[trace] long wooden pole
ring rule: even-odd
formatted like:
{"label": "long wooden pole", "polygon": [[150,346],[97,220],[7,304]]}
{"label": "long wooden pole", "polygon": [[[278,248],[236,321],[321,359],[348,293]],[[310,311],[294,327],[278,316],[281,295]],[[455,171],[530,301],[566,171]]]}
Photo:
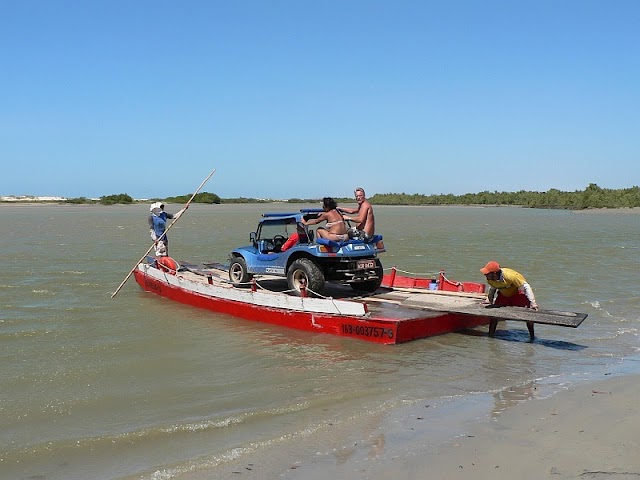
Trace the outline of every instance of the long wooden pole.
{"label": "long wooden pole", "polygon": [[[155,241],[140,259],[129,272],[121,283],[111,296],[113,299],[127,281],[138,266],[146,257],[155,246]],[[216,169],[214,168],[208,176],[204,180],[196,190],[193,194],[189,200],[185,205],[184,209],[186,210],[194,198],[197,194],[211,177],[215,173]],[[163,239],[171,228],[177,221],[182,215],[179,217],[174,219],[162,235],[158,240],[158,241]]]}

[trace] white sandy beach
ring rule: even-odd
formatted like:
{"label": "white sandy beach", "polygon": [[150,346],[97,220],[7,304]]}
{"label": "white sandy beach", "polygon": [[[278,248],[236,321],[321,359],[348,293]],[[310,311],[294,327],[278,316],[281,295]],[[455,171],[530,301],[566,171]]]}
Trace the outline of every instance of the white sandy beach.
{"label": "white sandy beach", "polygon": [[389,466],[380,470],[379,475],[371,475],[366,478],[392,479],[438,478],[455,479],[489,478],[496,479],[536,479],[551,478],[559,480],[583,478],[594,479],[623,479],[640,478],[640,410],[637,403],[640,398],[640,376],[623,376],[573,388],[547,399],[526,401],[504,412],[494,420],[477,424],[467,435],[440,447],[436,453],[412,459],[394,459]]}
{"label": "white sandy beach", "polygon": [[[496,480],[531,479],[573,480],[578,479],[601,480],[628,480],[640,478],[640,410],[637,403],[640,398],[640,375],[615,376],[611,375],[593,382],[569,388],[548,398],[521,401],[497,415],[486,415],[467,422],[464,417],[475,409],[458,403],[447,407],[447,419],[440,422],[441,411],[434,415],[415,416],[416,409],[407,409],[404,420],[366,425],[347,431],[337,427],[332,436],[333,447],[326,451],[326,438],[311,451],[308,446],[293,445],[264,452],[247,462],[247,458],[226,465],[224,477],[245,479],[276,478],[291,480],[323,480],[330,478],[341,480],[407,480],[426,479],[467,480],[489,479]],[[217,479],[221,473],[191,472],[180,479]]]}
{"label": "white sandy beach", "polygon": [[640,376],[607,377],[603,380],[570,388],[546,399],[524,401],[492,418],[488,418],[472,425],[469,431],[432,449],[421,449],[419,438],[414,438],[414,445],[404,454],[400,452],[390,453],[384,449],[393,450],[393,446],[379,445],[375,456],[375,444],[366,445],[370,453],[367,459],[340,461],[338,455],[332,466],[324,462],[310,465],[303,463],[293,466],[291,471],[283,476],[288,479],[319,479],[324,478],[386,480],[444,479],[459,480],[492,478],[496,480],[529,479],[543,479],[566,480],[573,479],[640,479],[640,410],[638,404],[640,397]]}

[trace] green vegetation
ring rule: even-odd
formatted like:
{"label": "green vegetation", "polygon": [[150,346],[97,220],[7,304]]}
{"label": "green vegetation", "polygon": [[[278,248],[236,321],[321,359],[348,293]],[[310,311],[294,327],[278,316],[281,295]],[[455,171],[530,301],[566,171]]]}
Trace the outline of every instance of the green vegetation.
{"label": "green vegetation", "polygon": [[[640,186],[622,189],[612,189],[602,188],[592,182],[582,191],[565,192],[555,189],[551,189],[545,192],[529,191],[508,192],[486,191],[461,195],[445,194],[437,194],[431,195],[398,193],[376,194],[368,199],[374,204],[379,205],[463,205],[518,206],[532,208],[584,210],[582,209],[613,208],[627,208],[640,207]],[[99,203],[104,205],[142,203],[161,201],[168,203],[185,204],[191,198],[191,194],[172,197],[150,199],[142,201],[133,199],[127,193],[104,196],[97,200],[81,197],[66,199],[63,203],[74,204],[92,204]],[[312,199],[291,198],[287,200],[260,199],[248,197],[222,198],[213,193],[202,192],[195,196],[192,203],[215,204],[231,204],[272,203],[278,201],[284,203],[302,203],[319,204],[321,199]],[[344,197],[335,199],[340,204],[354,204],[354,197]],[[29,197],[25,201],[33,202],[36,197]],[[51,203],[53,200],[42,200],[42,203]]]}
{"label": "green vegetation", "polygon": [[457,196],[450,194],[430,195],[412,194],[377,194],[370,198],[371,203],[382,205],[496,205],[519,206],[534,208],[580,210],[594,208],[623,208],[640,207],[640,188],[636,186],[625,189],[604,189],[592,183],[584,191],[564,192],[552,188],[546,192],[523,191],[515,192],[491,192],[485,191],[475,194],[468,194]]}
{"label": "green vegetation", "polygon": [[[636,186],[625,189],[604,189],[592,183],[584,191],[565,192],[555,189],[551,189],[546,192],[527,191],[509,192],[493,192],[485,191],[474,194],[470,193],[462,195],[444,194],[431,195],[398,193],[376,194],[368,199],[374,204],[379,205],[476,205],[519,206],[532,208],[580,210],[594,208],[625,208],[640,207],[640,188]],[[274,201],[269,200],[242,197],[238,198],[221,199],[221,203],[227,204],[240,203],[269,203]],[[284,201],[288,203],[320,203],[322,199],[308,199],[292,198]],[[354,203],[354,197],[335,198],[339,204]]]}
{"label": "green vegetation", "polygon": [[236,198],[231,198],[223,199],[222,198],[221,203],[228,204],[237,204],[258,203],[269,203],[273,201],[271,200],[259,199],[254,198],[242,197],[238,197]]}
{"label": "green vegetation", "polygon": [[[207,192],[203,192],[196,194],[192,202],[193,203],[216,204],[220,204],[222,202],[219,196],[215,194]],[[188,194],[180,196],[164,198],[164,202],[171,203],[186,204],[189,200],[193,194]]]}
{"label": "green vegetation", "polygon": [[65,203],[76,204],[92,204],[96,203],[94,200],[88,199],[85,197],[79,197],[75,198],[70,198],[65,200]]}
{"label": "green vegetation", "polygon": [[104,205],[123,204],[130,204],[134,202],[134,199],[130,196],[126,193],[122,194],[112,195],[100,197],[99,202]]}

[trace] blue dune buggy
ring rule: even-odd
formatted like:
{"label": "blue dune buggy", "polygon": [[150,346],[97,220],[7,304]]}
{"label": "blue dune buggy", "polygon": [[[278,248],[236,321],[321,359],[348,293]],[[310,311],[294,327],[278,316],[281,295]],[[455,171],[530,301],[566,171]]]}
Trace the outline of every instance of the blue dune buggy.
{"label": "blue dune buggy", "polygon": [[371,238],[361,239],[355,238],[340,242],[315,237],[315,232],[300,221],[317,218],[322,210],[316,209],[303,209],[298,213],[265,213],[260,220],[256,231],[250,233],[250,244],[233,250],[230,257],[229,278],[234,285],[239,286],[250,281],[254,275],[270,275],[287,277],[289,289],[299,293],[303,285],[312,293],[323,294],[326,281],[350,285],[354,290],[372,292],[379,288],[383,277],[383,268],[377,254],[385,251],[381,235],[375,235]]}

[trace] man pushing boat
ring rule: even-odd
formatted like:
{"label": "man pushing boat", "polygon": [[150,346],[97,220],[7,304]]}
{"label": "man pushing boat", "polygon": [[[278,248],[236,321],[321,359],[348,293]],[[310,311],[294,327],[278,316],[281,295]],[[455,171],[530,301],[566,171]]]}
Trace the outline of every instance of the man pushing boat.
{"label": "man pushing boat", "polygon": [[[487,302],[495,306],[512,306],[530,308],[537,311],[538,308],[533,291],[524,276],[515,270],[501,267],[497,261],[489,261],[480,271],[485,277],[490,287],[487,297]],[[494,336],[498,320],[494,318],[490,319],[489,336]],[[526,322],[530,337],[531,342],[534,338],[534,324],[531,320]]]}

